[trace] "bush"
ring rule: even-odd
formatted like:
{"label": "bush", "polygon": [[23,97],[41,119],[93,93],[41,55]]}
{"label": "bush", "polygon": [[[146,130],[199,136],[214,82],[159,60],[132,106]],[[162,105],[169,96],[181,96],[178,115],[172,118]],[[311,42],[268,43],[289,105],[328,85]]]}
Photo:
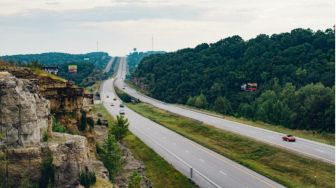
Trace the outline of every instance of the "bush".
{"label": "bush", "polygon": [[80,172],[80,184],[84,186],[85,188],[89,188],[92,185],[96,183],[96,177],[95,172],[91,171],[89,171],[86,167],[85,171]]}
{"label": "bush", "polygon": [[141,188],[141,181],[142,177],[140,176],[138,172],[134,171],[133,171],[132,175],[129,178],[128,188]]}
{"label": "bush", "polygon": [[53,115],[52,117],[52,131],[55,132],[59,132],[63,133],[67,131],[66,130],[65,126],[60,123]]}
{"label": "bush", "polygon": [[78,128],[79,128],[80,131],[84,131],[86,128],[87,121],[86,112],[85,111],[81,111],[81,117]]}

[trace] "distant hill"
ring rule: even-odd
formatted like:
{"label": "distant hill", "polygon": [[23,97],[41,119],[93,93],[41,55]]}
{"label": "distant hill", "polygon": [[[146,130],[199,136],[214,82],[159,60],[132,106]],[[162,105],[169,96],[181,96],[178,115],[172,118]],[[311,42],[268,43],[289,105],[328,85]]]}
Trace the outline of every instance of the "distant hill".
{"label": "distant hill", "polygon": [[[280,124],[293,129],[308,129],[333,132],[335,116],[334,111],[335,101],[334,97],[335,69],[335,32],[331,29],[315,32],[309,29],[295,29],[288,33],[274,34],[270,36],[263,34],[247,41],[238,36],[229,37],[212,44],[201,44],[193,48],[183,49],[175,52],[145,57],[137,67],[132,76],[132,81],[147,91],[152,97],[169,102],[186,104],[200,108],[210,109],[225,114],[239,116],[274,124]],[[248,83],[257,83],[257,91],[245,91],[240,88]]]}
{"label": "distant hill", "polygon": [[127,57],[127,61],[129,68],[129,72],[132,73],[144,57],[145,57],[155,54],[163,54],[167,52],[161,51],[155,51],[139,52],[135,52],[137,51],[130,53]]}
{"label": "distant hill", "polygon": [[[32,62],[43,65],[53,65],[59,67],[59,73],[58,75],[68,80],[74,81],[77,85],[86,86],[93,84],[95,80],[104,79],[108,76],[103,74],[102,75],[101,71],[106,65],[111,58],[108,53],[102,52],[95,52],[84,54],[69,54],[65,53],[49,52],[51,53],[33,54],[26,54],[20,55],[4,56],[0,57],[3,60],[12,63],[14,63],[20,66],[25,66],[32,63]],[[68,65],[77,65],[78,73],[68,73]]]}

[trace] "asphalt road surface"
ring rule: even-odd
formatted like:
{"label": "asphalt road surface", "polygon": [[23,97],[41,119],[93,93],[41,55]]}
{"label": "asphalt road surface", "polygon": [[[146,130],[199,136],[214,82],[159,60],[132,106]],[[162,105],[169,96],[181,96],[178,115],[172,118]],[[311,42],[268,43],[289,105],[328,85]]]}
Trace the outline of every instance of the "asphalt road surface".
{"label": "asphalt road surface", "polygon": [[335,147],[329,145],[316,142],[301,138],[296,137],[297,142],[286,142],[282,141],[282,137],[284,134],[272,131],[243,124],[231,121],[226,120],[222,118],[180,107],[176,105],[162,102],[144,95],[138,92],[124,83],[125,73],[127,69],[126,58],[121,58],[119,67],[118,72],[118,77],[115,84],[120,89],[124,88],[123,90],[130,95],[142,101],[150,104],[157,107],[168,111],[177,114],[197,120],[216,127],[222,129],[226,130],[245,136],[276,146],[286,149],[320,160],[330,163],[335,164]]}
{"label": "asphalt road surface", "polygon": [[[283,187],[283,186],[263,176],[216,153],[209,150],[194,142],[189,140],[178,134],[144,117],[125,107],[124,106],[125,114],[129,121],[129,130],[139,138],[146,144],[183,174],[192,179],[195,183],[201,187],[216,187],[253,188],[276,187]],[[110,114],[114,115],[114,116],[119,114],[120,106],[120,99],[114,100],[114,98],[117,98],[114,92],[113,85],[114,78],[104,81],[101,87],[101,97],[103,104]],[[117,77],[121,75],[118,73]]]}
{"label": "asphalt road surface", "polygon": [[111,58],[107,64],[104,70],[103,71],[104,73],[108,73],[110,70],[112,65],[116,58],[117,57],[111,57]]}
{"label": "asphalt road surface", "polygon": [[[129,121],[129,130],[139,138],[146,144],[183,174],[194,181],[198,185],[201,187],[224,187],[247,188],[279,187],[283,187],[283,186],[251,170],[228,159],[190,140],[136,113],[125,106],[124,108],[125,114]],[[113,86],[114,78],[107,80],[101,85],[101,99],[103,104],[110,114],[114,115],[118,115],[121,108],[120,105],[121,101],[115,94]],[[125,76],[119,71],[116,76],[117,77]],[[121,63],[119,67],[124,66]]]}

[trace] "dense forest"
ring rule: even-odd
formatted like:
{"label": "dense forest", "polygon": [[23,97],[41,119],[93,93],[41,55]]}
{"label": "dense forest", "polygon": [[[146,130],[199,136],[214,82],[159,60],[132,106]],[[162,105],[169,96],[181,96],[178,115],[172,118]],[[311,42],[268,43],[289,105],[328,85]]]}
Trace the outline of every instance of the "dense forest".
{"label": "dense forest", "polygon": [[128,69],[129,67],[129,73],[135,72],[134,71],[139,63],[140,63],[143,58],[149,56],[153,54],[163,54],[166,52],[160,51],[155,51],[139,52],[135,51],[131,53],[127,56],[128,67],[129,65]]}
{"label": "dense forest", "polygon": [[[53,53],[32,54],[20,55],[4,56],[0,57],[2,60],[24,66],[33,62],[43,65],[57,66],[59,69],[59,76],[72,81],[79,85],[84,86],[88,86],[92,84],[97,80],[101,80],[107,78],[108,75],[103,74],[102,70],[110,59],[111,58],[108,53],[102,52],[95,52],[84,54],[73,54],[61,53],[51,52]],[[77,65],[77,73],[68,73],[68,65]]]}
{"label": "dense forest", "polygon": [[[288,33],[274,34],[270,36],[263,34],[259,35],[255,38],[245,41],[239,36],[228,37],[212,44],[201,44],[193,48],[189,48],[170,53],[149,56],[144,58],[132,75],[132,81],[145,90],[153,97],[168,102],[179,103],[212,110],[229,115],[263,121],[271,124],[280,125],[295,129],[302,129],[329,132],[334,132],[335,110],[334,86],[335,78],[335,33],[331,28],[324,31],[313,31],[309,29],[295,29]],[[241,88],[242,84],[257,83],[257,91],[250,91]]]}

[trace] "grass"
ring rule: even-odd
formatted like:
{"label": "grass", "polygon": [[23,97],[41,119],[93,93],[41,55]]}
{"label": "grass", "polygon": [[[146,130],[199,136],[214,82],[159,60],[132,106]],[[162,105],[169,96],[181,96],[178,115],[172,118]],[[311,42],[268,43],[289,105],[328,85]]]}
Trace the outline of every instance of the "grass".
{"label": "grass", "polygon": [[206,147],[249,168],[282,184],[289,187],[334,187],[335,176],[334,165],[322,162],[299,155],[286,150],[282,149],[245,137],[207,125],[197,121],[184,117],[179,116],[157,108],[145,103],[141,103],[137,104],[126,104],[132,109],[142,115]]}
{"label": "grass", "polygon": [[280,125],[274,125],[270,124],[260,121],[255,121],[247,119],[242,117],[240,118],[232,116],[225,116],[216,112],[208,110],[200,109],[196,109],[198,108],[188,106],[188,107],[181,105],[177,105],[183,108],[186,108],[190,109],[211,115],[213,115],[219,117],[224,118],[227,120],[236,122],[248,125],[265,129],[281,133],[294,135],[302,138],[322,143],[331,145],[335,146],[335,134],[331,133],[327,133],[308,130],[296,130],[290,129]]}
{"label": "grass", "polygon": [[49,73],[38,68],[31,68],[32,71],[37,75],[43,77],[49,77],[55,80],[61,81],[64,82],[68,81],[56,75],[52,74]]}
{"label": "grass", "polygon": [[[192,188],[197,186],[192,183],[189,179],[179,172],[171,165],[147,146],[139,139],[134,135],[130,132],[128,132],[127,136],[123,139],[123,143],[132,153],[136,159],[142,161],[145,166],[145,174],[151,182],[154,188],[166,187],[183,188]],[[102,114],[103,117],[108,120],[109,124],[113,123],[114,119],[101,104],[94,106],[93,112]]]}
{"label": "grass", "polygon": [[[232,116],[225,116],[222,114],[209,110],[203,109],[199,109],[195,107],[188,106],[177,104],[175,105],[179,106],[183,108],[187,108],[193,110],[210,115],[213,115],[218,117],[227,119],[227,120],[245,124],[252,126],[261,128],[281,133],[294,135],[302,138],[322,143],[331,145],[335,146],[335,134],[331,133],[322,133],[314,131],[306,130],[296,130],[290,129],[280,125],[274,125],[259,121],[247,120],[249,119],[243,118],[239,118]],[[131,87],[139,92],[144,94],[146,95],[149,94],[137,86],[132,82],[128,80],[124,81]]]}

